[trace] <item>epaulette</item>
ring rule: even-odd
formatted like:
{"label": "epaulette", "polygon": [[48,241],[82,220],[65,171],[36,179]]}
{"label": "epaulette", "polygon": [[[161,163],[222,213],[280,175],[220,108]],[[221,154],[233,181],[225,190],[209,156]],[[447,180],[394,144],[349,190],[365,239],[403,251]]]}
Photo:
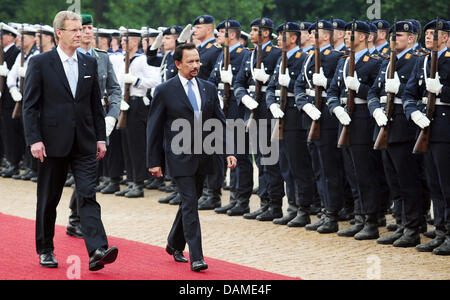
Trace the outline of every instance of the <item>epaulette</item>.
{"label": "epaulette", "polygon": [[216,43],[213,44],[216,48],[221,49],[222,47],[220,44]]}
{"label": "epaulette", "polygon": [[99,52],[107,54],[108,52],[107,51],[96,48],[93,49],[97,52]]}
{"label": "epaulette", "polygon": [[244,51],[244,48],[238,48],[236,51],[236,53],[240,54],[240,53]]}
{"label": "epaulette", "polygon": [[330,51],[332,50],[329,49],[325,50],[323,54],[326,56],[330,54],[332,52]]}
{"label": "epaulette", "polygon": [[446,58],[450,58],[450,51],[446,51],[445,56]]}
{"label": "epaulette", "polygon": [[266,52],[267,53],[271,52],[271,51],[273,47],[271,46],[267,46],[266,49],[265,53]]}
{"label": "epaulette", "polygon": [[298,51],[295,56],[296,59],[298,59],[302,56],[303,52],[299,51]]}

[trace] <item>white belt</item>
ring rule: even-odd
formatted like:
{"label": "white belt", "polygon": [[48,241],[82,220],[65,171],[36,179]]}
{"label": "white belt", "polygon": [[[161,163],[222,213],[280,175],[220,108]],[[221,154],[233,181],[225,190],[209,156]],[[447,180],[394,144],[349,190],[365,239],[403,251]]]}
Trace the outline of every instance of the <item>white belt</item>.
{"label": "white belt", "polygon": [[[224,90],[225,84],[223,83],[219,83],[218,86],[219,91],[220,90]],[[234,90],[233,86],[231,84],[230,86],[230,90]]]}
{"label": "white belt", "polygon": [[[380,103],[383,104],[387,104],[387,96],[381,96],[380,99]],[[398,104],[402,105],[403,104],[402,99],[396,97],[394,100],[394,104]]]}
{"label": "white belt", "polygon": [[[315,90],[309,89],[306,90],[306,95],[311,97],[315,97]],[[322,97],[327,97],[327,93],[324,91],[322,91]]]}
{"label": "white belt", "polygon": [[[277,97],[281,97],[281,90],[276,90],[275,92],[275,96]],[[293,93],[288,92],[287,95],[287,97],[295,97],[295,94]]]}
{"label": "white belt", "polygon": [[[355,98],[354,101],[355,104],[367,104],[367,100],[366,100],[359,98]],[[341,102],[344,104],[347,104],[348,98],[341,98]]]}
{"label": "white belt", "polygon": [[[252,86],[249,86],[248,92],[250,93],[254,92],[252,93],[256,92],[256,86],[254,85],[250,85]],[[261,88],[261,92],[264,92],[265,93],[267,89],[267,86],[262,86]]]}
{"label": "white belt", "polygon": [[[436,105],[445,106],[450,106],[450,103],[445,103],[440,101],[442,100],[440,98],[436,98],[436,103],[435,103]],[[428,97],[423,97],[422,99],[422,103],[426,105],[428,104]]]}

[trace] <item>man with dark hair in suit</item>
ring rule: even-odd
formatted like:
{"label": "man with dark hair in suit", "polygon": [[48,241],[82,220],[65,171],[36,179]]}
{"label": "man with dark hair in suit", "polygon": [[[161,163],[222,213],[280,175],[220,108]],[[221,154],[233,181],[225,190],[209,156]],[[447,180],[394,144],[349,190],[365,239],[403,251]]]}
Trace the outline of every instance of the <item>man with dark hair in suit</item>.
{"label": "man with dark hair in suit", "polygon": [[[158,178],[163,177],[163,167],[167,161],[167,170],[171,175],[177,186],[181,197],[181,204],[168,239],[167,252],[175,257],[175,261],[187,263],[188,261],[183,255],[183,251],[187,242],[189,247],[191,270],[198,272],[209,268],[203,258],[201,239],[200,223],[198,213],[198,200],[202,193],[205,176],[213,171],[213,165],[212,155],[207,155],[203,149],[198,155],[196,150],[193,155],[194,145],[201,138],[202,146],[207,133],[202,130],[200,138],[194,131],[195,126],[203,126],[207,122],[215,119],[225,127],[226,121],[222,110],[221,110],[216,87],[207,81],[197,78],[200,68],[200,57],[196,45],[188,43],[177,47],[174,54],[175,63],[179,74],[156,88],[147,124],[147,163],[151,174]],[[187,145],[189,149],[178,155],[173,147],[172,142],[180,134],[180,130],[172,130],[175,121],[180,120],[188,122],[191,128],[189,132],[191,138]],[[235,168],[237,159],[233,156],[227,156],[228,168]]]}
{"label": "man with dark hair in suit", "polygon": [[40,160],[38,168],[36,226],[36,245],[41,267],[54,268],[58,266],[53,253],[54,249],[53,240],[55,230],[56,208],[60,200],[68,170],[70,165],[76,184],[76,191],[79,197],[78,208],[83,235],[89,256],[89,271],[96,271],[115,261],[119,250],[115,247],[108,248],[108,242],[101,218],[100,206],[96,200],[96,171],[97,161],[102,159],[106,152],[106,128],[98,80],[96,59],[77,52],[83,30],[80,15],[67,11],[62,11],[55,16],[54,25],[58,46],[55,50],[31,57],[25,78],[24,93],[23,116],[26,142],[31,149],[33,157]]}

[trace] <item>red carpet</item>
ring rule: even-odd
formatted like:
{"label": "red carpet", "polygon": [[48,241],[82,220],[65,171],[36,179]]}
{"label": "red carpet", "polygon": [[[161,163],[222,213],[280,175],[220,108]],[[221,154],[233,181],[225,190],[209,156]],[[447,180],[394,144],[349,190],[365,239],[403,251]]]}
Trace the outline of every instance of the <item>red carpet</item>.
{"label": "red carpet", "polygon": [[[204,259],[209,264],[209,269],[202,273],[191,272],[188,264],[179,264],[174,262],[172,257],[165,253],[164,249],[154,246],[118,238],[109,237],[109,244],[119,247],[119,255],[115,263],[107,266],[102,270],[97,272],[89,272],[88,267],[88,257],[84,241],[70,237],[65,234],[65,228],[57,225],[54,242],[55,246],[55,255],[59,265],[59,269],[48,269],[40,267],[38,257],[35,251],[35,222],[31,220],[0,214],[0,280],[64,280],[71,279],[94,280],[284,280],[293,278],[254,269],[209,258]],[[78,258],[81,259],[80,268],[76,268]]]}

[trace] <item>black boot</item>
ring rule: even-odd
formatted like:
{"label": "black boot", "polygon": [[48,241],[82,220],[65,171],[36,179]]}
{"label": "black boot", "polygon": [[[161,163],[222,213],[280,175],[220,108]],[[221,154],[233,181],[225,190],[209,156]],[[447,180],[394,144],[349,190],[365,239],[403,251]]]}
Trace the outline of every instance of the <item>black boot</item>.
{"label": "black boot", "polygon": [[304,206],[300,206],[298,210],[295,218],[287,224],[288,227],[297,228],[304,227],[311,223],[309,207]]}
{"label": "black boot", "polygon": [[387,224],[385,213],[383,212],[384,213],[379,213],[377,216],[377,222],[379,227],[385,227]]}
{"label": "black boot", "polygon": [[334,213],[330,212],[327,211],[325,217],[324,223],[319,227],[317,228],[317,232],[321,233],[322,234],[327,234],[334,233],[338,232],[338,227],[339,229],[338,222],[338,217],[339,219],[338,213]]}
{"label": "black boot", "polygon": [[30,172],[27,174],[26,175],[24,174],[21,179],[26,181],[30,181],[32,178],[37,177],[37,173],[34,171],[30,169]]}
{"label": "black boot", "polygon": [[348,221],[354,218],[354,214],[353,209],[346,208],[342,208],[339,212],[339,217],[338,221]]}
{"label": "black boot", "polygon": [[180,192],[179,194],[177,191],[177,195],[171,200],[170,199],[169,205],[173,205],[174,206],[180,205],[182,203],[181,198]]}
{"label": "black boot", "polygon": [[115,196],[123,197],[129,192],[133,189],[134,185],[134,183],[130,182],[129,182],[127,187],[124,190],[120,191],[114,193]]}
{"label": "black boot", "polygon": [[2,175],[3,178],[10,178],[15,175],[17,175],[21,172],[20,171],[18,167],[19,166],[11,166],[3,172]]}
{"label": "black boot", "polygon": [[144,186],[143,182],[138,182],[140,183],[135,183],[133,189],[132,189],[124,195],[127,198],[140,198],[144,197]]}
{"label": "black boot", "polygon": [[283,213],[281,207],[275,206],[270,206],[268,210],[261,214],[256,217],[256,220],[263,222],[271,222],[275,219],[284,217],[283,216]]}
{"label": "black boot", "polygon": [[260,208],[257,210],[251,213],[244,214],[243,218],[250,220],[255,220],[257,216],[265,212],[269,209],[269,204],[270,200],[266,198],[262,198],[260,201]]}
{"label": "black boot", "polygon": [[438,247],[434,249],[432,253],[436,255],[443,256],[449,256],[450,254],[450,234],[448,231],[445,238],[445,241]]}
{"label": "black boot", "polygon": [[273,222],[276,225],[286,225],[296,218],[297,214],[296,212],[291,212],[281,218],[274,219]]}
{"label": "black boot", "polygon": [[376,214],[368,214],[370,215],[366,215],[366,219],[365,221],[364,228],[353,237],[357,240],[370,240],[377,239],[379,238],[378,223],[378,215]]}
{"label": "black boot", "polygon": [[165,186],[164,178],[154,178],[149,184],[145,185],[145,188],[149,190],[158,190],[159,187]]}
{"label": "black boot", "polygon": [[393,232],[397,231],[401,226],[398,224],[388,224],[386,227],[388,231]]}
{"label": "black boot", "polygon": [[437,236],[436,233],[435,230],[431,231],[423,233],[424,236],[431,239],[437,238],[435,237]]}
{"label": "black boot", "polygon": [[230,194],[230,201],[228,205],[218,208],[214,209],[215,213],[220,214],[226,214],[228,210],[232,209],[237,203],[236,196],[235,192],[231,191]]}
{"label": "black boot", "polygon": [[393,244],[394,247],[407,248],[411,247],[415,247],[420,244],[420,236],[419,229],[417,228],[405,228],[402,237],[395,241]]}
{"label": "black boot", "polygon": [[383,245],[390,245],[394,244],[394,242],[401,238],[403,235],[404,228],[402,227],[398,227],[398,229],[392,234],[388,236],[377,239],[377,243]]}
{"label": "black boot", "polygon": [[109,183],[105,188],[100,191],[103,194],[113,194],[119,191],[120,191],[120,178],[111,178],[110,182]]}
{"label": "black boot", "polygon": [[104,183],[99,184],[96,188],[96,192],[101,192],[101,190],[102,190],[108,186],[110,182],[110,178],[105,178],[103,182]]}
{"label": "black boot", "polygon": [[178,192],[176,191],[172,193],[169,196],[162,198],[158,200],[158,203],[163,204],[169,204],[171,200],[173,200],[178,194]]}
{"label": "black boot", "polygon": [[208,189],[208,197],[198,205],[198,209],[201,210],[213,210],[217,208],[221,207],[221,198],[222,194],[220,189],[216,190]]}
{"label": "black boot", "polygon": [[445,232],[441,227],[440,229],[436,228],[435,233],[435,238],[430,242],[426,244],[423,244],[416,246],[416,250],[418,250],[420,252],[434,252],[432,251],[442,245],[445,241]]}
{"label": "black boot", "polygon": [[204,202],[206,199],[207,201],[207,199],[211,192],[211,190],[207,188],[203,188],[202,192],[202,196],[198,199],[198,204],[200,207],[200,204]]}
{"label": "black boot", "polygon": [[230,216],[242,216],[250,211],[249,204],[249,199],[243,198],[238,198],[235,206],[227,211],[227,215]]}
{"label": "black boot", "polygon": [[355,215],[355,224],[351,227],[347,229],[339,231],[338,232],[338,236],[345,237],[353,237],[364,228],[364,216],[362,215]]}
{"label": "black boot", "polygon": [[325,223],[326,214],[321,214],[321,216],[319,220],[316,223],[307,225],[305,227],[306,230],[311,231],[317,231],[317,229]]}
{"label": "black boot", "polygon": [[24,172],[25,173],[14,175],[13,174],[12,179],[21,180],[23,180],[23,177],[28,175],[31,170],[32,169],[26,168]]}

